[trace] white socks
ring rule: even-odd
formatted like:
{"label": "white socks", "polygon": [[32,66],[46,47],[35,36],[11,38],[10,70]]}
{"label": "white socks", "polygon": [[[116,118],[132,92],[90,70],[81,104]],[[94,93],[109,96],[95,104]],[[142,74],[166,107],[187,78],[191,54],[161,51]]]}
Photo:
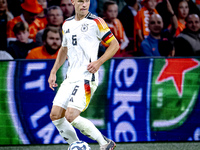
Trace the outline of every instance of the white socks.
{"label": "white socks", "polygon": [[52,121],[54,125],[55,125],[58,130],[60,134],[68,143],[69,144],[70,144],[76,141],[80,141],[79,140],[77,136],[76,132],[72,125],[67,121],[65,117],[62,118],[54,121]]}
{"label": "white socks", "polygon": [[73,126],[78,129],[79,129],[81,133],[87,136],[92,139],[97,141],[100,145],[104,145],[108,143],[107,142],[104,138],[100,131],[96,128],[92,122],[87,119],[80,116],[78,116],[71,124],[67,121],[65,117],[62,118],[51,122],[55,125],[59,132],[62,137],[70,144],[76,141],[79,141],[79,137],[78,139],[75,129],[74,130]]}
{"label": "white socks", "polygon": [[78,116],[71,124],[76,128],[80,130],[81,133],[87,136],[92,139],[97,141],[100,145],[104,145],[107,144],[107,140],[106,142],[103,136],[100,131],[96,128],[92,122],[87,119],[80,116]]}

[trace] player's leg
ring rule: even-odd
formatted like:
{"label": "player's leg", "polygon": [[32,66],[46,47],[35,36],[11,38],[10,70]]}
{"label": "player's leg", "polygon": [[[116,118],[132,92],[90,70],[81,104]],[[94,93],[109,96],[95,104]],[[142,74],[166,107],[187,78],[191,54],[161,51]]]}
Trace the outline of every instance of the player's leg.
{"label": "player's leg", "polygon": [[107,138],[101,134],[101,133],[90,120],[87,119],[80,116],[76,117],[78,118],[75,118],[71,124],[76,128],[80,130],[82,134],[83,134],[94,140],[95,140],[99,143],[100,147],[100,150],[113,150],[116,146],[115,142]]}
{"label": "player's leg", "polygon": [[50,115],[50,117],[53,123],[56,127],[58,130],[60,134],[68,143],[68,144],[72,144],[71,143],[79,140],[77,136],[76,132],[72,125],[69,123],[65,117],[65,114],[69,99],[74,88],[75,87],[72,87],[70,83],[66,80],[61,84],[61,85],[55,97],[53,102],[53,106]]}
{"label": "player's leg", "polygon": [[[71,101],[70,101],[65,115],[69,122],[76,128],[80,130],[80,132],[92,139],[97,141],[100,145],[105,147],[106,146],[107,148],[110,147],[109,150],[112,149],[115,145],[115,143],[113,141],[109,140],[102,135],[101,133],[95,126],[91,121],[78,115],[77,116],[73,114],[74,112],[74,110],[72,108],[79,110],[79,112],[81,112],[87,108],[89,104],[91,97],[96,88],[96,85],[92,86],[88,80],[85,80],[84,83],[78,83],[76,90],[76,91],[73,96],[73,100]],[[72,109],[68,109],[69,107]],[[112,147],[110,145],[114,145]],[[77,117],[74,117],[75,116]]]}
{"label": "player's leg", "polygon": [[73,143],[74,142],[79,140],[77,136],[76,132],[72,125],[68,122],[64,115],[65,113],[65,109],[61,107],[54,105],[53,105],[50,115],[50,117],[53,123],[56,127],[60,134],[68,143],[69,144]]}
{"label": "player's leg", "polygon": [[100,132],[94,125],[92,122],[87,119],[80,116],[81,111],[75,108],[72,108],[68,107],[66,111],[65,116],[70,123],[76,128],[80,130],[81,133],[85,135],[94,140],[98,140],[102,145],[107,144],[107,143]]}
{"label": "player's leg", "polygon": [[107,144],[107,141],[106,141],[101,133],[90,120],[87,119],[80,116],[76,117],[78,118],[75,118],[71,124],[76,128],[79,129],[81,133],[87,136],[92,139],[97,141],[100,145],[104,145]]}

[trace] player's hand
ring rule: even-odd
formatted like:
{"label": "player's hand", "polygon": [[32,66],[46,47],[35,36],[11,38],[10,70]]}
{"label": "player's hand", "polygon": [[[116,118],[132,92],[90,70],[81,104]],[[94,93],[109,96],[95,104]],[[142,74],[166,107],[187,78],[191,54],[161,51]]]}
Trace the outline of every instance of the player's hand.
{"label": "player's hand", "polygon": [[93,61],[95,62],[91,62],[87,67],[87,70],[91,73],[96,73],[100,67],[101,66],[98,61]]}
{"label": "player's hand", "polygon": [[54,88],[58,86],[58,84],[54,82],[56,82],[56,74],[53,74],[51,73],[48,80],[49,86],[54,92]]}

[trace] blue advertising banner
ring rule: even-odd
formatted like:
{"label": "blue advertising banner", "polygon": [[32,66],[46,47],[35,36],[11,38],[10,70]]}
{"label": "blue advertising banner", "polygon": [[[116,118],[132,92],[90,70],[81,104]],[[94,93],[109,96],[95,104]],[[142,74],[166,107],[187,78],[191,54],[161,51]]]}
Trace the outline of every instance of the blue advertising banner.
{"label": "blue advertising banner", "polygon": [[[20,61],[16,62],[15,72],[14,84],[13,94],[15,101],[14,100],[15,106],[15,111],[17,115],[18,120],[14,120],[22,125],[18,128],[22,128],[24,134],[23,139],[25,143],[27,142],[33,144],[41,144],[60,143],[65,142],[62,137],[58,134],[57,130],[51,121],[49,117],[50,112],[52,105],[52,101],[55,95],[55,93],[50,89],[47,81],[49,76],[50,71],[53,65],[54,61]],[[22,134],[22,131],[18,133]]]}
{"label": "blue advertising banner", "polygon": [[150,93],[150,84],[152,64],[153,60],[149,59],[115,59],[117,60],[112,60],[110,68],[109,88],[108,92],[109,104],[109,116],[108,131],[111,138],[118,142],[127,142],[146,141],[150,141],[149,115]]}
{"label": "blue advertising banner", "polygon": [[[139,142],[162,141],[200,141],[200,123],[199,119],[200,113],[200,59],[190,58],[173,58],[169,59],[161,58],[142,58],[132,59],[134,58],[120,59],[115,58],[108,61],[102,65],[99,71],[99,85],[95,93],[92,98],[90,105],[86,111],[80,115],[92,121],[103,134],[117,142]],[[49,75],[55,60],[21,60],[19,61],[4,61],[0,62],[1,69],[0,74],[0,107],[1,105],[0,114],[1,118],[0,123],[0,145],[35,144],[50,144],[67,143],[60,135],[51,121],[49,116],[51,109],[53,100],[57,90],[53,91],[49,88],[48,81]],[[66,76],[67,65],[67,61],[58,71],[57,76],[57,82],[59,86]],[[89,143],[96,142],[81,134],[77,129],[77,133],[80,139]]]}

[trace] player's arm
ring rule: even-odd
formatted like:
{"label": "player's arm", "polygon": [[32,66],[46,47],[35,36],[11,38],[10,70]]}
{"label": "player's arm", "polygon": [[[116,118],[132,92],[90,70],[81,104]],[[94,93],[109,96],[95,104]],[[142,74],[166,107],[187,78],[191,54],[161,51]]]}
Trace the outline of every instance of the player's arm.
{"label": "player's arm", "polygon": [[68,51],[67,47],[61,47],[58,53],[58,55],[55,62],[53,67],[50,73],[49,79],[48,80],[49,86],[53,91],[55,86],[56,87],[58,86],[56,82],[55,84],[56,80],[56,75],[57,71],[62,65],[66,60],[67,56],[67,49]]}
{"label": "player's arm", "polygon": [[114,56],[114,54],[118,51],[119,47],[119,44],[117,40],[116,39],[115,37],[109,44],[109,45],[104,54],[96,61],[90,63],[87,68],[90,73],[95,73],[97,70],[98,72],[98,70],[103,63]]}

